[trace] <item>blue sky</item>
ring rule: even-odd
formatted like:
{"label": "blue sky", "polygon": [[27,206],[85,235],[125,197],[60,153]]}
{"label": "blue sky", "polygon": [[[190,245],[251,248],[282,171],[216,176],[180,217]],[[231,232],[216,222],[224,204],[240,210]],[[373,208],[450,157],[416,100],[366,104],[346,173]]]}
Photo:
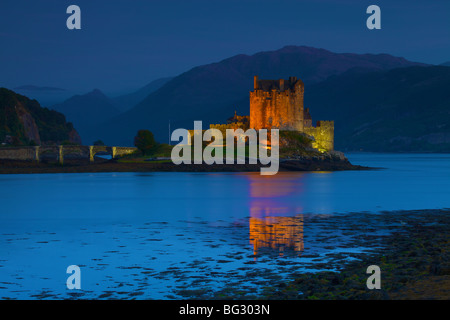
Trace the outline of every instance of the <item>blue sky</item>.
{"label": "blue sky", "polygon": [[[275,50],[287,45],[304,45],[323,48],[337,52],[372,53],[387,53],[416,61],[437,64],[450,60],[450,0],[418,1],[374,1],[358,0],[352,1],[230,0],[148,1],[100,0],[45,0],[41,1],[3,0],[0,6],[0,85],[11,88],[27,84],[59,87],[82,93],[97,87],[111,95],[122,93],[133,90],[157,78],[177,75],[195,66],[218,61],[240,53],[251,54],[261,51]],[[381,7],[381,30],[367,30],[366,25],[366,9],[371,3]],[[73,3],[81,8],[81,30],[67,30],[66,25],[66,8]]]}

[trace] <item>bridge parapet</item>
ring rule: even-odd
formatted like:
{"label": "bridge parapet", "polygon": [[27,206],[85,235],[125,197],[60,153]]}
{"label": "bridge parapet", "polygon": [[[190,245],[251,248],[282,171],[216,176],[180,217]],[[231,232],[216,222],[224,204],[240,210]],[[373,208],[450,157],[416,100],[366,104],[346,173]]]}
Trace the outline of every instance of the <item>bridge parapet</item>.
{"label": "bridge parapet", "polygon": [[31,146],[29,147],[1,147],[0,150],[0,159],[5,160],[36,160],[36,148]]}
{"label": "bridge parapet", "polygon": [[105,146],[89,146],[89,158],[92,163],[94,160],[94,155],[99,152],[101,152],[110,153],[112,158],[116,158],[133,153],[138,149],[134,147],[121,147],[111,146],[113,147]]}
{"label": "bridge parapet", "polygon": [[[131,154],[137,151],[138,149],[135,147],[112,147],[113,149],[113,154],[118,157],[120,157]],[[114,159],[114,156],[113,157]]]}
{"label": "bridge parapet", "polygon": [[61,145],[59,146],[35,146],[13,147],[0,147],[0,159],[5,160],[20,160],[35,161],[39,162],[42,158],[43,155],[51,156],[57,158],[60,164],[64,164],[64,156],[69,154],[74,155],[80,158],[89,158],[93,163],[95,154],[102,152],[111,154],[112,158],[118,158],[135,152],[138,149],[134,147],[98,146],[83,146]]}

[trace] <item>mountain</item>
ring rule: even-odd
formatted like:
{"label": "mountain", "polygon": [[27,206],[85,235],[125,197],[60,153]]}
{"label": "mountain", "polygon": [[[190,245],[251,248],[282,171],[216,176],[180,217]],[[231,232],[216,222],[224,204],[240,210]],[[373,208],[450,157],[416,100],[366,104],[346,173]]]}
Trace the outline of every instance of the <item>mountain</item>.
{"label": "mountain", "polygon": [[427,67],[411,67],[366,73],[355,70],[330,78],[320,83],[305,88],[305,106],[310,108],[313,119],[335,120],[335,143],[336,149],[344,150],[358,150],[382,152],[450,152],[450,84],[450,68],[441,66],[431,66]]}
{"label": "mountain", "polygon": [[165,78],[161,78],[153,81],[136,91],[132,93],[120,96],[113,99],[120,111],[126,111],[130,109],[140,102],[150,94],[157,90],[173,78],[174,77],[167,77]]}
{"label": "mountain", "polygon": [[53,91],[65,91],[65,89],[54,87],[43,87],[31,85],[25,85],[14,88],[15,91],[25,90],[24,91],[42,91],[46,92]]}
{"label": "mountain", "polygon": [[250,56],[246,55],[238,55],[219,62],[201,66],[192,69],[176,77],[169,81],[159,89],[149,95],[137,105],[119,116],[107,121],[90,132],[88,136],[92,139],[101,139],[109,144],[131,145],[135,134],[138,129],[150,129],[154,134],[156,139],[162,142],[168,142],[168,125],[170,120],[173,128],[192,128],[194,120],[203,120],[205,127],[212,123],[222,123],[236,111],[241,114],[249,114],[249,107],[248,96],[253,87],[253,76],[257,75],[262,79],[277,79],[296,76],[302,79],[307,86],[326,80],[330,76],[341,74],[353,68],[360,68],[366,70],[385,70],[422,64],[412,62],[385,54],[365,54],[335,53],[322,49],[300,46],[288,46],[276,51],[262,52]]}
{"label": "mountain", "polygon": [[62,103],[53,106],[50,108],[64,114],[68,120],[72,122],[77,129],[84,141],[88,143],[93,142],[86,138],[86,132],[91,128],[119,114],[120,112],[117,108],[116,104],[99,90],[96,89],[84,95],[77,95],[73,96]]}
{"label": "mountain", "polygon": [[449,67],[450,65],[450,61],[446,62],[443,63],[439,65],[441,66],[448,66]]}
{"label": "mountain", "polygon": [[75,93],[68,90],[62,88],[45,86],[27,85],[23,85],[13,88],[12,90],[17,93],[21,94],[30,98],[30,99],[34,99],[38,100],[41,106],[45,106],[47,107],[54,104],[59,103],[67,99]]}
{"label": "mountain", "polygon": [[0,88],[0,142],[10,140],[16,144],[59,144],[66,141],[81,144],[81,139],[71,123],[66,122],[64,115],[60,113],[46,108],[42,108],[36,100],[32,100],[5,88]]}

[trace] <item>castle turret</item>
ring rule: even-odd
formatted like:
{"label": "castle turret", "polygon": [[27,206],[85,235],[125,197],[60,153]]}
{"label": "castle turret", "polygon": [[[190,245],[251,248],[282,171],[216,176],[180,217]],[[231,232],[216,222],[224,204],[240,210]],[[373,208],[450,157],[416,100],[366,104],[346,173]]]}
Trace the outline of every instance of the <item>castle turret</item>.
{"label": "castle turret", "polygon": [[257,130],[262,129],[266,129],[277,128],[281,130],[298,131],[302,131],[304,126],[304,120],[303,99],[304,87],[303,82],[295,77],[290,77],[288,81],[283,79],[277,80],[259,80],[257,76],[254,77],[254,91],[250,92],[250,127]]}

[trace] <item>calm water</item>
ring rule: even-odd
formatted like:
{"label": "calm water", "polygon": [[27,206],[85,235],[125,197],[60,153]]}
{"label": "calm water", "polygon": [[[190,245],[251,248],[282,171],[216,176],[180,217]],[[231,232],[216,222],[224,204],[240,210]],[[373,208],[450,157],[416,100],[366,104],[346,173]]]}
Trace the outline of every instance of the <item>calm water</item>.
{"label": "calm water", "polygon": [[318,263],[326,263],[330,252],[350,253],[372,249],[351,246],[350,237],[327,222],[336,214],[349,216],[362,211],[375,212],[387,210],[450,208],[450,155],[391,154],[348,154],[351,163],[386,169],[366,171],[283,173],[270,177],[257,174],[213,173],[126,173],[0,175],[0,298],[67,298],[70,291],[66,289],[67,265],[80,265],[82,272],[82,289],[77,291],[84,298],[177,298],[184,289],[213,290],[229,285],[253,290],[274,280],[287,279],[299,272],[319,270]]}

